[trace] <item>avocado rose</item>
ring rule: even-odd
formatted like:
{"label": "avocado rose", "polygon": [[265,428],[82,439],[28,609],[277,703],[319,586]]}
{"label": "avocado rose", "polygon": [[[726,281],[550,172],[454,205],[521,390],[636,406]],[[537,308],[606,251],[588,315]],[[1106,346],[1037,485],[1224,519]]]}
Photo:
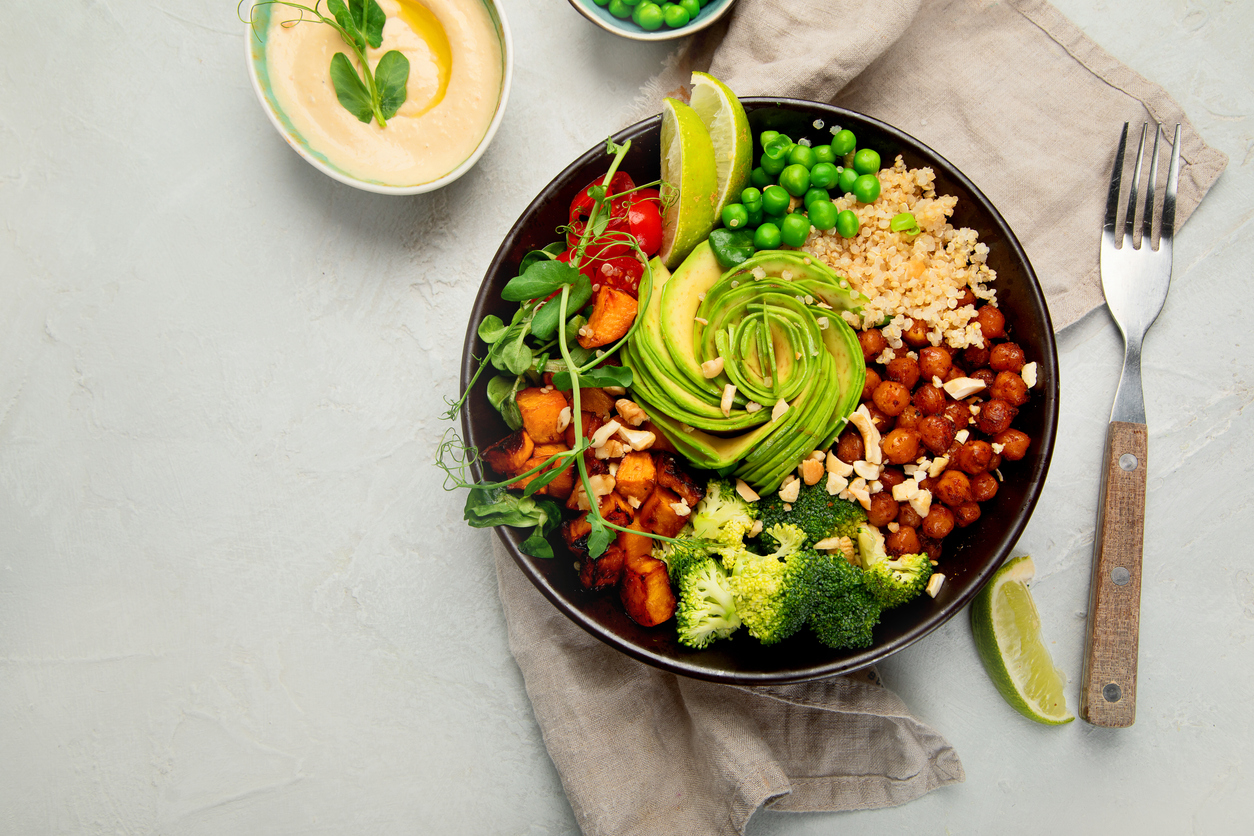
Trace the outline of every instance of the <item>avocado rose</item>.
{"label": "avocado rose", "polygon": [[635,399],[678,451],[699,467],[733,473],[760,492],[773,491],[812,451],[829,447],[858,403],[865,379],[865,365],[856,334],[840,315],[842,311],[859,311],[864,299],[829,268],[801,252],[766,250],[724,274],[707,241],[696,248],[672,276],[654,263],[655,286],[636,330],[621,356],[633,373]]}

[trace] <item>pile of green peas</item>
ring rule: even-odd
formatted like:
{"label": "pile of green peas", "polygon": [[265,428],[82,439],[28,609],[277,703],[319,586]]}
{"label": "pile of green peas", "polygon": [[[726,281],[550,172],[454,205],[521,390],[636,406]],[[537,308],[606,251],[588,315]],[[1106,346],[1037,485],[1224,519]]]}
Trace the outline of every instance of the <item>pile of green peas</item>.
{"label": "pile of green peas", "polygon": [[[881,164],[880,154],[869,148],[857,149],[854,133],[844,128],[834,134],[830,143],[810,146],[794,142],[787,136],[770,129],[758,136],[762,149],[759,166],[752,170],[749,187],[742,191],[740,202],[726,205],[722,212],[721,221],[728,230],[754,230],[753,243],[755,250],[775,249],[782,245],[801,247],[814,227],[822,231],[834,229],[843,237],[852,238],[858,234],[861,222],[852,210],[838,211],[832,199],[833,189],[839,195],[853,195],[860,203],[873,203],[879,196],[881,188],[877,175]],[[787,212],[793,197],[800,198],[806,212]]]}
{"label": "pile of green peas", "polygon": [[610,14],[619,19],[630,19],[646,31],[656,31],[664,25],[673,29],[681,28],[697,17],[701,10],[711,0],[677,0],[677,2],[653,2],[653,0],[593,0],[597,5],[606,7]]}

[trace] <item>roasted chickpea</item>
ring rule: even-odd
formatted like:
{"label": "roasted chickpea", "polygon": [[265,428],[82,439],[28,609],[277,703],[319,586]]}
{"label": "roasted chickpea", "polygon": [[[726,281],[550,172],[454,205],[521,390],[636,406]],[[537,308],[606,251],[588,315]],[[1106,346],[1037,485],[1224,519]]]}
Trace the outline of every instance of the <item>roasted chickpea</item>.
{"label": "roasted chickpea", "polygon": [[1018,429],[1008,429],[996,434],[993,441],[1002,446],[1001,456],[1010,461],[1018,461],[1026,455],[1030,442],[1029,436]]}
{"label": "roasted chickpea", "polygon": [[981,515],[981,510],[979,504],[975,502],[967,502],[959,505],[954,508],[954,514],[957,525],[964,528],[977,521]]}
{"label": "roasted chickpea", "polygon": [[968,286],[963,288],[961,294],[957,299],[957,307],[962,307],[975,304],[976,298],[971,288]]}
{"label": "roasted chickpea", "polygon": [[867,519],[870,524],[878,527],[882,527],[896,520],[898,516],[899,504],[890,494],[882,491],[871,496],[870,507],[867,512]]}
{"label": "roasted chickpea", "polygon": [[923,534],[930,538],[941,539],[948,535],[954,527],[955,521],[953,513],[945,505],[933,504],[930,509],[921,526]]}
{"label": "roasted chickpea", "polygon": [[890,464],[901,465],[912,462],[917,458],[920,439],[919,433],[914,430],[897,428],[892,430],[882,438],[881,447],[884,456]]}
{"label": "roasted chickpea", "polygon": [[976,418],[976,424],[980,431],[987,435],[995,435],[1008,429],[1017,412],[1016,408],[1005,401],[998,399],[993,399],[980,405],[980,411]]}
{"label": "roasted chickpea", "polygon": [[919,357],[918,361],[920,372],[923,378],[930,380],[934,377],[940,377],[942,380],[952,366],[952,356],[949,350],[942,346],[928,346],[919,350]]}
{"label": "roasted chickpea", "polygon": [[908,502],[902,502],[900,505],[897,517],[897,522],[902,526],[908,526],[918,530],[923,520]]}
{"label": "roasted chickpea", "polygon": [[946,397],[944,391],[930,383],[925,383],[915,390],[912,400],[913,405],[924,415],[932,415],[941,412],[945,405]]}
{"label": "roasted chickpea", "polygon": [[937,480],[934,493],[944,504],[954,507],[970,501],[970,481],[967,475],[959,470],[948,469]]}
{"label": "roasted chickpea", "polygon": [[906,554],[918,554],[921,550],[921,546],[917,531],[913,527],[901,526],[897,531],[888,533],[885,539],[885,545],[887,553],[894,556]]}
{"label": "roasted chickpea", "polygon": [[931,561],[936,562],[940,561],[942,554],[943,543],[940,539],[928,537],[924,535],[920,537],[920,544],[922,552],[926,554]]}
{"label": "roasted chickpea", "polygon": [[861,435],[854,427],[849,427],[839,435],[836,448],[836,454],[838,459],[849,464],[865,459],[865,445]]}
{"label": "roasted chickpea", "polygon": [[995,346],[990,350],[989,365],[994,371],[1011,371],[1016,373],[1020,372],[1025,364],[1025,355],[1022,348],[1014,342],[1005,342]]}
{"label": "roasted chickpea", "polygon": [[922,320],[910,320],[908,326],[903,330],[902,337],[903,341],[912,348],[919,348],[928,344],[928,327],[926,321]]}
{"label": "roasted chickpea", "polygon": [[887,347],[887,341],[879,329],[870,329],[858,332],[858,337],[865,361],[871,364]]}
{"label": "roasted chickpea", "polygon": [[942,413],[951,421],[957,431],[966,428],[970,425],[972,418],[970,407],[967,403],[960,401],[948,401]]}
{"label": "roasted chickpea", "polygon": [[962,361],[968,368],[975,369],[987,367],[989,358],[989,349],[985,347],[972,346],[965,349],[962,354]]}
{"label": "roasted chickpea", "polygon": [[988,368],[981,368],[971,373],[969,376],[972,379],[978,380],[984,383],[986,388],[990,388],[995,381],[997,374]]}
{"label": "roasted chickpea", "polygon": [[967,372],[957,365],[953,365],[947,373],[942,378],[942,383],[946,383],[952,380],[969,376]]}
{"label": "roasted chickpea", "polygon": [[1023,378],[1018,374],[1008,371],[998,372],[990,388],[990,395],[994,398],[1002,399],[1014,406],[1021,406],[1029,400],[1029,390]]}
{"label": "roasted chickpea", "polygon": [[990,472],[984,472],[972,476],[970,484],[971,497],[974,502],[987,502],[995,496],[999,488],[998,479]]}
{"label": "roasted chickpea", "polygon": [[986,342],[991,339],[1005,336],[1005,317],[997,308],[990,304],[980,308],[976,315],[976,319]]}
{"label": "roasted chickpea", "polygon": [[891,491],[892,488],[905,481],[904,473],[899,469],[891,467],[885,467],[881,472],[879,480],[883,485],[886,491]]}
{"label": "roasted chickpea", "polygon": [[994,453],[989,463],[988,470],[990,473],[996,470],[1001,466],[1002,458],[1001,454]]}
{"label": "roasted chickpea", "polygon": [[913,404],[909,404],[903,410],[901,414],[897,416],[895,428],[906,429],[915,429],[919,420],[922,418],[922,413]]}
{"label": "roasted chickpea", "polygon": [[872,398],[875,407],[886,415],[896,417],[910,404],[910,391],[905,385],[894,380],[885,380],[879,384],[874,391]]}
{"label": "roasted chickpea", "polygon": [[864,386],[860,399],[863,402],[871,400],[874,392],[882,380],[880,375],[874,368],[867,368]]}
{"label": "roasted chickpea", "polygon": [[905,386],[908,390],[912,390],[919,380],[920,376],[920,368],[917,361],[909,357],[898,357],[890,362],[887,367],[886,375],[888,379],[898,382]]}
{"label": "roasted chickpea", "polygon": [[916,428],[922,443],[933,455],[940,455],[947,451],[954,440],[956,429],[952,421],[944,415],[929,415],[921,419]]}
{"label": "roasted chickpea", "polygon": [[958,450],[953,460],[954,464],[960,469],[972,476],[986,471],[993,455],[992,447],[987,441],[971,439],[964,443]]}

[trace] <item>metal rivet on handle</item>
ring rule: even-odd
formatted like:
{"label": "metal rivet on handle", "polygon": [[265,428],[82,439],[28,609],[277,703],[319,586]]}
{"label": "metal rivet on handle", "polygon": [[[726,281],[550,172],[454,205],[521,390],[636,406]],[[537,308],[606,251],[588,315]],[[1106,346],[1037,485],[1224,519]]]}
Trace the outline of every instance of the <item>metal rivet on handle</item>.
{"label": "metal rivet on handle", "polygon": [[1115,567],[1111,572],[1111,579],[1117,586],[1125,586],[1131,581],[1131,573],[1126,567]]}
{"label": "metal rivet on handle", "polygon": [[1105,700],[1112,703],[1117,702],[1121,699],[1121,689],[1116,683],[1110,683],[1103,687],[1102,693]]}
{"label": "metal rivet on handle", "polygon": [[1137,457],[1134,455],[1129,453],[1127,454],[1123,454],[1119,459],[1119,465],[1122,470],[1127,471],[1131,471],[1136,469],[1139,463]]}

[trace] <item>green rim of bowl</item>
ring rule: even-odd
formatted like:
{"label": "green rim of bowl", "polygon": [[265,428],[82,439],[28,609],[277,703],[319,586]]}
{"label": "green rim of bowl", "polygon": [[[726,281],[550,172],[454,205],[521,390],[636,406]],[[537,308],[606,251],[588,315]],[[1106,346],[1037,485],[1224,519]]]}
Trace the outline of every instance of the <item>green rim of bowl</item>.
{"label": "green rim of bowl", "polygon": [[664,41],[688,36],[713,24],[727,12],[734,0],[713,0],[702,9],[700,14],[688,24],[676,29],[663,28],[653,32],[645,31],[629,19],[622,20],[609,14],[605,7],[596,5],[592,0],[568,0],[571,6],[587,19],[602,29],[616,35],[637,41]]}
{"label": "green rim of bowl", "polygon": [[269,77],[265,51],[267,35],[274,6],[253,4],[250,8],[250,21],[245,34],[246,55],[253,88],[269,120],[288,145],[315,168],[341,183],[378,194],[409,195],[434,191],[458,179],[475,165],[493,139],[505,112],[513,77],[513,50],[512,37],[504,13],[493,0],[481,0],[492,21],[501,45],[502,76],[496,109],[489,126],[471,154],[451,171],[433,180],[416,184],[398,185],[358,177],[345,171],[331,162],[299,133],[275,100]]}

